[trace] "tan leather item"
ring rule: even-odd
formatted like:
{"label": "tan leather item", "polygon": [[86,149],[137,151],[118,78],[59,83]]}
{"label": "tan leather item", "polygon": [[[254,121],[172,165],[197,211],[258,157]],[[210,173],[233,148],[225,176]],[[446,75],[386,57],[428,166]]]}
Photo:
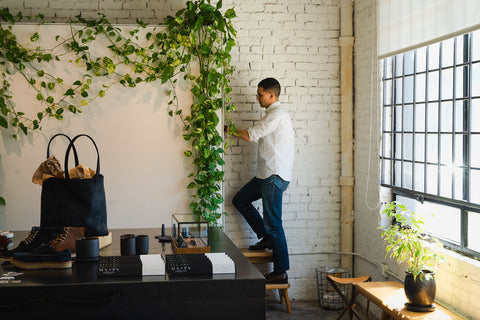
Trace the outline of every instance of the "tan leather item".
{"label": "tan leather item", "polygon": [[54,239],[50,241],[50,245],[55,248],[56,251],[62,251],[68,248],[73,252],[75,251],[76,240],[84,237],[85,231],[85,227],[64,227],[63,231]]}

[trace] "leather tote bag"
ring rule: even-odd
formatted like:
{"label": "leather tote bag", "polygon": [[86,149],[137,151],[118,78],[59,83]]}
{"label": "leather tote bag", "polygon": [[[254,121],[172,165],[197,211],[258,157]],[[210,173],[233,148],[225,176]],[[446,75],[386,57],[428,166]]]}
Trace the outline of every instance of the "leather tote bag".
{"label": "leather tote bag", "polygon": [[[41,216],[40,227],[62,228],[68,226],[77,227],[85,227],[85,236],[104,236],[108,234],[107,221],[106,199],[104,185],[104,178],[100,171],[100,158],[98,148],[94,140],[89,136],[85,134],[80,134],[71,139],[66,151],[64,164],[65,174],[65,178],[59,178],[55,177],[47,179],[42,185],[41,202]],[[97,155],[97,161],[95,175],[89,179],[71,179],[69,175],[68,163],[70,150],[73,150],[76,165],[78,165],[78,159],[77,152],[74,145],[77,139],[82,137],[90,139],[95,148]],[[49,155],[49,148],[51,142],[57,135],[51,139],[47,148],[47,155]]]}

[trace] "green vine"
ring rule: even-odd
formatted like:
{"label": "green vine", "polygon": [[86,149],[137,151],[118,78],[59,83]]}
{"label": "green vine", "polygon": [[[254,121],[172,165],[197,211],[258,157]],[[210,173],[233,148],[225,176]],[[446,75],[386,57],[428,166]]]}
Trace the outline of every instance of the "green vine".
{"label": "green vine", "polygon": [[[0,19],[5,22],[0,26],[0,66],[1,70],[0,99],[0,128],[12,130],[13,138],[18,139],[19,134],[41,129],[41,122],[48,118],[63,119],[66,113],[79,114],[93,101],[106,95],[112,86],[136,87],[139,83],[159,81],[170,86],[168,115],[178,117],[183,124],[183,138],[190,143],[192,149],[184,151],[185,156],[193,159],[195,171],[189,174],[191,181],[187,187],[195,192],[190,207],[193,213],[201,215],[214,224],[221,216],[220,208],[223,201],[221,189],[224,173],[221,167],[224,163],[222,156],[223,135],[217,130],[220,120],[217,112],[222,109],[226,114],[236,109],[230,98],[231,91],[230,78],[234,70],[231,64],[230,50],[235,44],[236,33],[231,20],[236,17],[234,8],[221,13],[222,1],[218,1],[215,6],[210,4],[210,0],[187,1],[185,8],[180,10],[173,16],[168,16],[162,26],[144,30],[148,25],[140,21],[129,32],[111,24],[103,14],[98,19],[88,20],[78,16],[70,22],[70,37],[55,36],[56,45],[48,50],[35,45],[41,37],[38,31],[31,35],[29,44],[21,45],[15,36],[13,26],[16,22],[24,20],[22,14],[12,15],[7,8],[0,9]],[[19,73],[36,93],[36,99],[45,107],[32,117],[16,108],[13,95],[10,90],[10,76]],[[50,64],[66,60],[81,70],[82,75],[71,83],[67,83],[60,77],[48,71]],[[180,76],[190,83],[194,101],[188,113],[180,108],[175,89]],[[106,40],[109,56],[96,56],[90,49],[96,39]],[[194,62],[200,68],[195,74],[191,69]],[[40,25],[44,23],[43,16],[37,16]],[[6,200],[0,197],[0,204]]]}

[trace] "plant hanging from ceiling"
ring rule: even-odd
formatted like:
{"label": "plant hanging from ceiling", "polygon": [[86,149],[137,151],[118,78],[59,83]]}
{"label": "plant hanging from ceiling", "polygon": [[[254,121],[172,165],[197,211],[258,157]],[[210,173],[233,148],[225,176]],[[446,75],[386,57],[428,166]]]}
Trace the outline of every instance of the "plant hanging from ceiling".
{"label": "plant hanging from ceiling", "polygon": [[[187,1],[185,8],[180,10],[173,16],[168,16],[162,26],[146,29],[146,23],[138,21],[136,27],[126,30],[111,24],[103,14],[97,20],[88,20],[78,16],[70,24],[70,37],[55,36],[56,45],[49,49],[35,45],[42,36],[38,30],[32,34],[27,45],[20,44],[14,32],[14,24],[25,19],[21,13],[13,16],[6,7],[0,10],[0,19],[6,23],[0,25],[0,129],[9,129],[16,140],[21,133],[27,135],[30,131],[41,130],[41,122],[48,118],[62,120],[67,113],[79,114],[93,101],[106,95],[112,86],[136,87],[139,83],[157,81],[170,86],[169,115],[178,117],[183,124],[183,137],[192,147],[184,153],[186,157],[192,157],[196,171],[189,174],[191,181],[187,188],[193,190],[194,195],[190,205],[192,212],[203,216],[211,223],[215,223],[221,216],[220,208],[223,201],[221,189],[224,173],[221,167],[224,163],[222,146],[223,138],[217,129],[220,120],[217,113],[221,109],[227,114],[235,109],[229,98],[231,92],[230,77],[233,72],[230,52],[235,43],[236,32],[231,21],[236,16],[233,8],[221,13],[222,1],[218,1],[215,6],[210,4],[210,0]],[[44,108],[31,116],[17,109],[9,83],[13,74],[19,74],[36,93],[36,99]],[[48,67],[57,62],[64,62],[65,58],[73,65],[83,70],[79,78],[68,84]],[[193,103],[188,111],[181,110],[175,90],[178,80],[182,77],[191,84]],[[101,38],[107,42],[108,55],[96,56],[93,49],[95,40]],[[193,73],[192,63],[198,64],[198,71]],[[42,16],[37,16],[41,24],[44,20]],[[0,203],[6,201],[0,197]]]}

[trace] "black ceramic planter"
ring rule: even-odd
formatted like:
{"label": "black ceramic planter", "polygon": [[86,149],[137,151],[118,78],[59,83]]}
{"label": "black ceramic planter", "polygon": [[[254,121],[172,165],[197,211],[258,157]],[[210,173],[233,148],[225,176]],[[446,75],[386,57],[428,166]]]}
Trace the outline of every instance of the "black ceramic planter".
{"label": "black ceramic planter", "polygon": [[414,280],[413,275],[407,272],[405,277],[404,286],[405,294],[407,298],[408,302],[406,305],[407,309],[415,311],[432,311],[434,307],[433,303],[435,298],[436,292],[436,285],[433,271],[428,273],[432,276],[427,277],[423,276],[421,280],[419,276]]}

